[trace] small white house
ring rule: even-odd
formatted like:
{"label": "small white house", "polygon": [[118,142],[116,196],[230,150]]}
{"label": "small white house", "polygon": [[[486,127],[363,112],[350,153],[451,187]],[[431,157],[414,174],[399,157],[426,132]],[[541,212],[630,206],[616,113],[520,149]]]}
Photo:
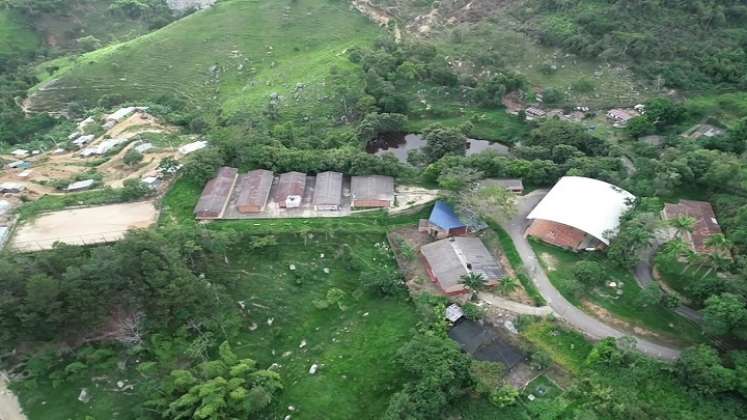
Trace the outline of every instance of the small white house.
{"label": "small white house", "polygon": [[178,149],[178,152],[183,155],[187,155],[196,151],[203,149],[209,145],[207,141],[201,140],[203,141],[198,141],[186,144],[182,146]]}
{"label": "small white house", "polygon": [[24,149],[16,149],[11,152],[11,155],[16,158],[19,159],[25,158],[25,157],[29,156],[29,151]]}
{"label": "small white house", "polygon": [[87,135],[85,136],[81,136],[73,140],[73,145],[74,144],[80,148],[94,140],[95,136],[96,135]]}
{"label": "small white house", "polygon": [[91,179],[87,180],[85,180],[72,183],[71,184],[67,186],[66,191],[80,191],[85,190],[90,188],[95,184],[95,180]]}

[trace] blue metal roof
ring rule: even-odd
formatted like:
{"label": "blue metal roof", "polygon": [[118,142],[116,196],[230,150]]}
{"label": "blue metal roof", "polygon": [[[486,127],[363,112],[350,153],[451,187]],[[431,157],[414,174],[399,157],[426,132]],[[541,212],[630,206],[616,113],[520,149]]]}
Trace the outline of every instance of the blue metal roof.
{"label": "blue metal roof", "polygon": [[465,223],[462,223],[450,205],[443,201],[437,201],[434,206],[429,218],[429,222],[445,230],[449,230],[457,228],[465,227]]}

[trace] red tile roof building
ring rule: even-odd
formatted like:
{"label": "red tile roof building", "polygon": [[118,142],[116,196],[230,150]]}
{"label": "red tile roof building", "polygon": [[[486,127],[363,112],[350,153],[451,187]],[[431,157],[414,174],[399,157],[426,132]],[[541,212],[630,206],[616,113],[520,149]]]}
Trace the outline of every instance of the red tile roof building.
{"label": "red tile roof building", "polygon": [[662,215],[665,220],[673,220],[682,217],[692,217],[696,222],[693,231],[685,234],[683,238],[696,253],[712,253],[714,250],[706,246],[707,239],[722,232],[718,223],[713,209],[710,203],[701,201],[685,200],[680,200],[677,204],[667,203],[662,211]]}

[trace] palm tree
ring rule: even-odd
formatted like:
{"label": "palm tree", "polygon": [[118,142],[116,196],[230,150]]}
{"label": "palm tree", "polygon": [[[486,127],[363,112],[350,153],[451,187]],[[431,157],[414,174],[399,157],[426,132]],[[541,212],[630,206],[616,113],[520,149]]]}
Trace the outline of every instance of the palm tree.
{"label": "palm tree", "polygon": [[487,282],[483,274],[473,272],[469,272],[461,277],[460,283],[464,285],[468,289],[472,291],[472,299],[476,298],[476,293],[483,288],[484,288]]}
{"label": "palm tree", "polygon": [[714,235],[707,238],[704,244],[708,247],[712,249],[717,253],[725,255],[731,255],[731,242],[721,233],[719,233]]}
{"label": "palm tree", "polygon": [[668,224],[676,230],[675,238],[681,238],[687,234],[691,233],[694,229],[697,222],[695,218],[688,216],[681,216],[674,219],[670,220]]}
{"label": "palm tree", "polygon": [[518,287],[519,283],[515,277],[506,277],[501,280],[499,287],[499,292],[503,295],[507,295],[514,291]]}

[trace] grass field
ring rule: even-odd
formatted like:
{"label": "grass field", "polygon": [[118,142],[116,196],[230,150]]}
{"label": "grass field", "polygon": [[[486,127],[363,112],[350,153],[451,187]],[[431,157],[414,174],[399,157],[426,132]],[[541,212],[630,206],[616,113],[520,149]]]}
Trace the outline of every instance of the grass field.
{"label": "grass field", "polygon": [[[223,322],[233,349],[239,356],[254,358],[262,368],[278,363],[285,389],[278,397],[268,418],[283,418],[290,413],[287,407],[294,406],[293,419],[378,419],[385,409],[391,394],[398,390],[404,380],[393,363],[394,353],[414,334],[417,314],[405,295],[386,298],[365,292],[359,287],[358,272],[349,271],[343,256],[339,253],[341,244],[349,245],[363,261],[376,264],[394,264],[391,256],[376,245],[387,241],[383,233],[363,234],[349,232],[329,237],[318,235],[306,241],[294,234],[277,235],[279,245],[260,251],[252,251],[241,243],[228,255],[229,265],[222,261],[211,264],[206,276],[233,284],[229,290],[231,301],[223,302],[224,314],[217,315],[234,321]],[[95,418],[135,419],[131,409],[134,399],[126,393],[112,391],[111,381],[126,379],[137,387],[139,379],[133,370],[117,371],[116,367],[108,372],[91,371],[53,387],[52,381],[44,379],[20,384],[19,393],[25,409],[32,419],[82,419],[89,415]],[[324,298],[332,287],[344,291],[344,310],[334,306],[321,310],[312,302]],[[93,397],[89,404],[78,403],[77,395],[85,386]],[[248,310],[243,317],[236,315],[241,311],[237,301],[244,301]],[[117,358],[133,362],[134,355],[122,353]],[[321,366],[314,376],[308,372],[313,363]],[[107,377],[98,386],[90,379],[97,376]],[[294,273],[303,273],[301,282]]]}
{"label": "grass field", "polygon": [[576,281],[573,276],[573,268],[575,263],[582,260],[583,256],[532,240],[532,246],[542,262],[553,285],[570,301],[577,306],[583,308],[582,299],[586,299],[592,303],[601,307],[616,317],[628,322],[631,326],[644,328],[659,334],[662,338],[685,344],[689,344],[707,341],[698,327],[670,310],[660,305],[650,306],[643,308],[636,304],[637,298],[641,291],[631,272],[614,267],[601,256],[585,256],[595,260],[603,265],[607,277],[603,280],[605,285],[611,282],[622,283],[622,294],[618,295],[613,289],[605,286],[598,287],[590,291],[585,291],[581,297],[575,293],[573,285]]}
{"label": "grass field", "polygon": [[36,34],[27,24],[20,15],[8,10],[0,9],[0,59],[6,56],[17,55],[27,55],[32,53],[39,47],[40,43],[39,37]]}
{"label": "grass field", "polygon": [[[38,90],[33,97],[34,106],[40,108],[54,107],[65,101],[76,100],[92,103],[104,95],[117,95],[132,101],[151,99],[164,95],[177,95],[196,107],[212,112],[234,113],[238,111],[265,107],[273,92],[281,96],[281,112],[293,114],[326,115],[319,99],[329,90],[322,83],[333,65],[341,67],[350,65],[344,53],[348,48],[370,43],[380,31],[364,17],[349,10],[345,3],[325,0],[291,1],[232,0],[220,3],[211,9],[194,14],[157,31],[127,42],[85,54],[75,61],[65,60],[40,65],[41,73],[52,65],[61,67],[51,77],[59,79],[50,90]],[[305,87],[294,98],[299,83]]]}

